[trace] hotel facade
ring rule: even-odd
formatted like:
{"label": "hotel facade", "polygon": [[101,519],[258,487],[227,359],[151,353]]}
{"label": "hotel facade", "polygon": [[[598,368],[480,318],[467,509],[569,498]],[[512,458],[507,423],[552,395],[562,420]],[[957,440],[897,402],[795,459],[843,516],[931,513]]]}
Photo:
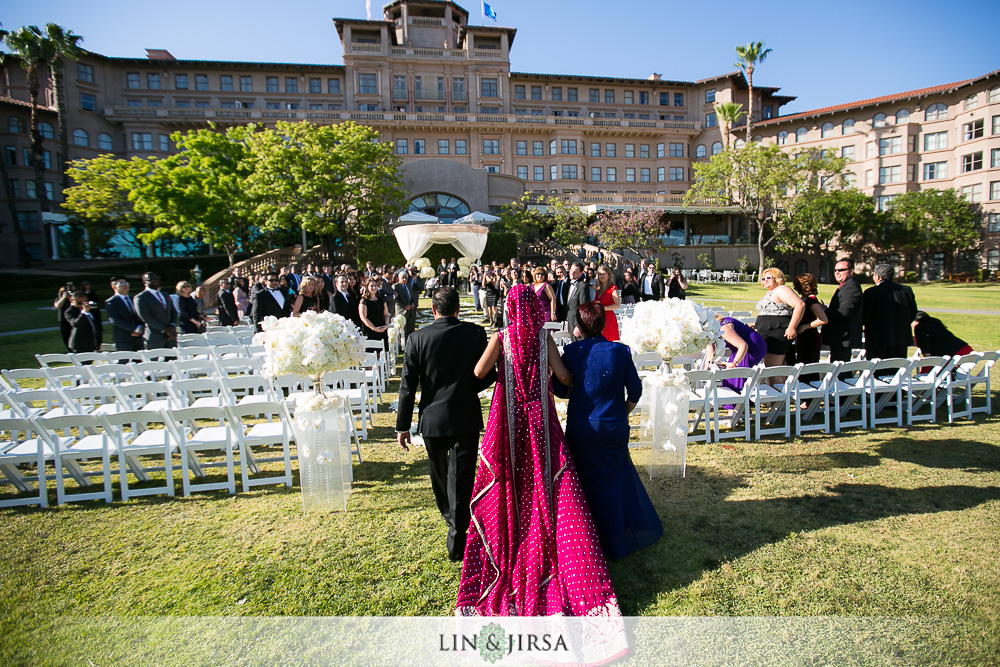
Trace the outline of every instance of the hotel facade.
{"label": "hotel facade", "polygon": [[[511,72],[509,55],[517,34],[514,28],[468,25],[469,12],[451,1],[397,0],[384,6],[382,20],[333,19],[344,53],[344,65],[176,60],[167,50],[149,49],[146,58],[114,58],[91,53],[66,65],[67,156],[59,146],[54,94],[47,87],[39,97],[45,149],[45,187],[55,212],[63,196],[62,161],[103,155],[164,157],[174,151],[170,133],[203,127],[299,120],[323,124],[353,121],[373,127],[401,158],[412,207],[449,220],[474,210],[492,211],[528,192],[564,197],[588,211],[643,206],[657,206],[672,223],[665,256],[681,251],[687,267],[707,248],[720,268],[734,268],[740,256],[756,257],[744,222],[734,208],[682,205],[694,174],[693,166],[723,149],[714,105],[731,101],[748,105],[748,85],[740,72],[694,81],[673,81],[655,73],[642,79]],[[985,207],[981,247],[954,260],[974,268],[1000,269],[1000,70],[975,79],[782,117],[781,107],[794,99],[767,85],[754,87],[755,137],[796,151],[823,146],[849,159],[857,187],[884,206],[895,194],[927,187],[953,187]],[[28,96],[24,72],[13,58],[6,60],[0,92],[4,156],[14,208],[32,259],[51,265],[58,254],[58,225],[42,212],[28,160],[30,149]],[[0,266],[17,266],[10,201],[1,206]],[[785,258],[790,271],[807,270],[827,279],[831,269],[812,257]],[[888,258],[902,269],[911,269],[918,258],[904,253]],[[940,271],[963,269],[941,255]]]}

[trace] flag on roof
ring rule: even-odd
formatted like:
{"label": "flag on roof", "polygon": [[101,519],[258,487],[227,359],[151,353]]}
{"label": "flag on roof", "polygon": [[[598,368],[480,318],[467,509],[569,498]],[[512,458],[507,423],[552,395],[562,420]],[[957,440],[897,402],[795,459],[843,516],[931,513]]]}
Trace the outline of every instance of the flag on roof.
{"label": "flag on roof", "polygon": [[482,5],[483,15],[485,18],[489,18],[496,22],[497,18],[495,10],[488,3],[483,0]]}

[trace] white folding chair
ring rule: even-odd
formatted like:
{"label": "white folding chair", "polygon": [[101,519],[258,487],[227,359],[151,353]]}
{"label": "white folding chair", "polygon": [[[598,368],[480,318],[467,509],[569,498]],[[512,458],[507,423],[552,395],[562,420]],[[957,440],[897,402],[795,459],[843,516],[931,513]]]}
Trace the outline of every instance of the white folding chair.
{"label": "white folding chair", "polygon": [[1000,357],[1000,351],[987,351],[982,353],[978,364],[967,371],[969,380],[970,392],[974,392],[977,385],[984,384],[985,394],[985,404],[977,407],[974,404],[971,410],[973,414],[984,412],[992,415],[991,369]]}
{"label": "white folding chair", "polygon": [[171,363],[174,369],[174,379],[191,379],[213,377],[217,372],[212,359],[206,356],[199,358],[194,358],[178,360]]}
{"label": "white folding chair", "polygon": [[286,404],[290,411],[294,410],[296,399],[300,396],[314,394],[312,379],[307,376],[290,374],[277,377],[273,379],[273,383],[275,390],[283,396]]}
{"label": "white folding chair", "polygon": [[224,343],[218,340],[211,341],[214,345],[210,348],[212,356],[216,359],[231,358],[247,358],[251,355],[247,354],[246,346],[239,344],[234,337],[232,343]]}
{"label": "white folding chair", "polygon": [[561,322],[543,322],[543,329],[554,332],[562,331],[564,324]]}
{"label": "white folding chair", "polygon": [[[840,432],[842,428],[859,427],[866,430],[868,409],[867,402],[869,375],[873,366],[872,362],[863,360],[839,363],[831,379],[830,388],[832,394],[831,407],[834,417],[834,432]],[[857,418],[853,420],[848,419],[849,412],[856,407],[860,412]]]}
{"label": "white folding chair", "polygon": [[[713,408],[714,440],[718,442],[726,438],[744,437],[748,442],[751,438],[750,418],[747,413],[750,406],[750,398],[759,372],[759,368],[738,368],[721,369],[715,372],[711,403]],[[724,436],[720,430],[720,413],[725,405],[732,405],[733,412],[729,419],[729,426]],[[722,385],[722,380],[743,380],[742,386],[738,391]],[[742,428],[737,427],[742,422]]]}
{"label": "white folding chair", "polygon": [[365,353],[363,362],[360,370],[364,371],[366,383],[369,389],[369,397],[372,412],[377,413],[378,403],[380,399],[382,380],[380,370],[381,366],[375,353]]}
{"label": "white folding chair", "polygon": [[[751,400],[753,405],[756,437],[760,438],[766,435],[781,434],[788,438],[791,434],[791,409],[792,393],[799,371],[797,366],[783,365],[760,369],[751,393]],[[783,426],[773,426],[779,419],[783,419]],[[768,382],[774,380],[773,384]]]}
{"label": "white folding chair", "polygon": [[211,343],[213,346],[228,347],[243,347],[243,345],[238,337],[228,332],[224,334],[216,332],[217,333],[210,332],[207,336],[207,341]]}
{"label": "white folding chair", "polygon": [[108,363],[121,364],[137,364],[146,360],[141,351],[115,351],[107,353]]}
{"label": "white folding chair", "polygon": [[[182,484],[182,494],[186,497],[192,492],[216,490],[227,490],[231,494],[235,494],[235,474],[234,451],[238,441],[226,409],[219,407],[190,407],[165,413],[167,427],[178,446],[181,456]],[[206,477],[205,468],[225,465],[227,477],[226,482],[195,483],[191,481],[191,475],[201,478]],[[224,457],[223,463],[205,461],[202,457],[206,452],[216,452]],[[198,426],[198,420],[210,420],[218,423],[213,426]]]}
{"label": "white folding chair", "polygon": [[7,369],[2,371],[2,375],[4,379],[10,386],[16,390],[44,388],[50,386],[50,380],[43,367],[35,369]]}
{"label": "white folding chair", "polygon": [[217,378],[204,377],[172,381],[169,385],[170,390],[175,400],[175,405],[181,408],[201,408],[205,407],[222,408],[228,403],[227,398]]}
{"label": "white folding chair", "polygon": [[[91,415],[72,415],[68,416],[38,419],[40,434],[53,452],[58,506],[73,501],[98,500],[102,499],[107,503],[112,502],[112,486],[110,458],[113,453],[113,442],[106,425],[99,417]],[[64,468],[81,488],[92,486],[91,477],[101,476],[103,480],[102,491],[67,493],[65,486]],[[101,473],[84,471],[80,462],[99,459],[101,463]],[[76,435],[72,434],[73,429],[78,430]]]}
{"label": "white folding chair", "polygon": [[387,379],[390,375],[390,371],[386,352],[382,340],[368,340],[365,344],[366,353],[374,353],[379,363],[380,375],[380,394],[385,393]]}
{"label": "white folding chair", "polygon": [[[48,418],[77,414],[76,406],[67,399],[60,389],[49,388],[47,389],[28,389],[9,394],[9,399],[19,404],[24,415]],[[40,406],[31,405],[39,402]],[[35,408],[40,408],[36,413]]]}
{"label": "white folding chair", "polygon": [[107,385],[82,385],[84,386],[66,388],[60,391],[67,401],[72,404],[76,413],[97,416],[125,411],[130,408],[128,401],[124,399],[116,387]]}
{"label": "white folding chair", "polygon": [[[33,419],[0,419],[0,472],[15,489],[16,497],[0,500],[0,507],[10,507],[30,505],[48,506],[48,495],[46,469],[46,462],[53,459],[52,449],[40,433],[41,429]],[[36,477],[25,476],[23,472],[27,466],[35,466]],[[37,483],[35,489],[30,485],[33,480]]]}
{"label": "white folding chair", "polygon": [[735,319],[750,318],[754,315],[749,311],[733,311],[729,316]]}
{"label": "white folding chair", "polygon": [[[956,418],[967,418],[972,419],[973,412],[971,375],[975,367],[982,360],[982,354],[975,352],[953,359],[951,377],[946,387],[946,399],[949,423],[953,423]],[[956,402],[962,405],[961,409],[956,409]]]}
{"label": "white folding chair", "polygon": [[63,367],[45,368],[42,369],[49,379],[48,386],[61,389],[69,387],[74,387],[94,382],[92,377],[88,371],[88,367],[80,366],[61,366]]}
{"label": "white folding chair", "polygon": [[[903,420],[904,403],[903,398],[905,373],[909,363],[909,359],[891,358],[893,359],[875,360],[869,373],[868,400],[870,411],[869,425],[873,428],[881,425],[894,423],[898,426],[902,426]],[[878,416],[886,407],[896,407],[896,417],[880,417]]]}
{"label": "white folding chair", "polygon": [[77,365],[81,365],[102,364],[109,363],[108,353],[104,352],[86,352],[84,353],[75,353],[73,356]]}
{"label": "white folding chair", "polygon": [[126,403],[129,410],[139,410],[151,412],[158,412],[180,407],[170,390],[170,382],[137,382],[117,385],[118,393]]}
{"label": "white folding chair", "polygon": [[[120,486],[122,501],[128,501],[131,497],[165,494],[171,497],[175,495],[173,454],[178,451],[178,446],[166,424],[166,419],[162,412],[144,411],[125,411],[102,416],[109,432],[115,440],[115,450],[118,455]],[[153,480],[149,474],[160,470],[164,472],[164,483],[159,485],[134,488],[129,481],[129,472],[136,478],[135,484],[146,484]],[[163,457],[163,468],[155,468],[144,465],[143,458]]]}
{"label": "white folding chair", "polygon": [[[242,488],[245,492],[253,486],[283,484],[288,487],[292,487],[292,476],[290,452],[290,443],[293,438],[291,426],[291,419],[283,403],[271,401],[231,406],[227,409],[238,440],[242,481]],[[259,464],[274,461],[283,461],[282,474],[250,478],[251,473],[257,475],[261,472]],[[272,447],[281,446],[280,456],[265,458],[261,458],[254,453],[253,447]],[[245,421],[249,417],[262,418],[259,423],[251,423]]]}
{"label": "white folding chair", "polygon": [[4,390],[0,390],[0,419],[28,419],[40,415],[45,411],[40,408],[31,406],[17,401],[13,397],[16,392]]}
{"label": "white folding chair", "polygon": [[210,347],[208,340],[203,334],[192,333],[194,334],[178,334],[177,339],[178,348],[197,347]]}
{"label": "white folding chair", "polygon": [[283,403],[283,396],[276,391],[268,378],[258,375],[236,375],[238,376],[222,377],[219,381],[222,393],[227,394],[227,405],[244,405],[253,403],[279,401]]}
{"label": "white folding chair", "polygon": [[[711,401],[715,372],[711,370],[686,371],[685,375],[691,387],[688,391],[689,413],[694,412],[693,417],[688,414],[688,442],[711,442]],[[705,432],[701,435],[693,435],[702,424]]]}
{"label": "white folding chair", "polygon": [[560,350],[565,346],[574,342],[574,338],[570,332],[560,331],[551,333],[551,336],[556,345]]}
{"label": "white folding chair", "polygon": [[180,358],[179,351],[175,348],[154,348],[152,349],[148,349],[141,352],[142,357],[147,361],[172,361]]}
{"label": "white folding chair", "polygon": [[246,356],[239,358],[235,357],[219,358],[213,359],[217,372],[218,376],[223,378],[231,376],[248,375],[255,375],[260,374],[260,368],[256,359]]}
{"label": "white folding chair", "polygon": [[132,369],[136,380],[141,382],[150,381],[165,381],[173,379],[176,372],[171,362],[167,361],[149,361],[132,365]]}
{"label": "white folding chair", "polygon": [[[919,421],[930,421],[936,424],[936,411],[938,403],[938,389],[946,385],[950,378],[951,359],[939,355],[912,359],[904,372],[904,388],[906,392],[907,404],[907,426]],[[927,413],[920,412],[926,407]]]}
{"label": "white folding chair", "polygon": [[84,367],[91,377],[91,384],[98,385],[112,386],[117,385],[135,382],[136,377],[133,371],[134,364],[115,364],[103,364]]}
{"label": "white folding chair", "polygon": [[73,354],[66,353],[52,353],[48,354],[35,354],[35,357],[38,361],[41,367],[54,367],[70,365],[76,365]]}
{"label": "white folding chair", "polygon": [[[799,372],[792,390],[795,413],[796,434],[800,435],[805,432],[816,431],[830,432],[830,406],[831,402],[830,387],[836,367],[834,363],[811,363],[809,364],[799,364]],[[810,424],[820,410],[822,412],[823,424]],[[803,378],[814,376],[820,378],[811,382],[806,382]],[[803,410],[802,404],[807,405]]]}
{"label": "white folding chair", "polygon": [[657,371],[663,364],[663,358],[657,352],[645,352],[643,353],[632,353],[632,360],[640,377],[641,378]]}

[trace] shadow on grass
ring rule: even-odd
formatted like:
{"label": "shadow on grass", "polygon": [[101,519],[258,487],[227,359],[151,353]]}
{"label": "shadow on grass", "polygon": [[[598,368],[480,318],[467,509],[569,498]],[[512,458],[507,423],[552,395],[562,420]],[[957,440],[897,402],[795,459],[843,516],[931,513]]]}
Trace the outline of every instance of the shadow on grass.
{"label": "shadow on grass", "polygon": [[879,456],[899,461],[932,468],[958,469],[973,473],[995,472],[1000,469],[1000,447],[976,441],[952,439],[946,440],[924,441],[909,437],[897,437],[886,441],[877,447]]}
{"label": "shadow on grass", "polygon": [[[951,485],[907,489],[871,484],[838,484],[826,488],[829,495],[737,501],[727,499],[733,489],[747,486],[748,478],[741,475],[727,475],[711,469],[690,466],[684,483],[656,482],[649,489],[664,526],[664,536],[658,543],[623,560],[609,565],[623,613],[633,615],[654,604],[659,595],[691,584],[701,578],[704,573],[796,533],[904,515],[964,510],[1000,498],[1000,487],[982,487]],[[992,461],[998,461],[997,448],[993,448]]]}

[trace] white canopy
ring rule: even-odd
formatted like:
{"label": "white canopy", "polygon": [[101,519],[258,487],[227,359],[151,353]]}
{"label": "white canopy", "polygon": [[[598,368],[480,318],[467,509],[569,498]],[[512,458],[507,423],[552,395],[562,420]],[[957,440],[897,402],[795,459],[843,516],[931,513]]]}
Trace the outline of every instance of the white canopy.
{"label": "white canopy", "polygon": [[496,216],[478,211],[473,211],[473,212],[463,217],[456,219],[454,223],[469,224],[486,224],[498,222],[500,218]]}
{"label": "white canopy", "polygon": [[439,218],[425,213],[421,211],[412,211],[399,217],[398,222],[415,223],[437,223]]}
{"label": "white canopy", "polygon": [[488,229],[480,225],[458,224],[416,224],[395,228],[393,233],[406,260],[410,262],[422,256],[432,244],[455,244],[462,256],[478,259],[483,255],[488,235]]}

